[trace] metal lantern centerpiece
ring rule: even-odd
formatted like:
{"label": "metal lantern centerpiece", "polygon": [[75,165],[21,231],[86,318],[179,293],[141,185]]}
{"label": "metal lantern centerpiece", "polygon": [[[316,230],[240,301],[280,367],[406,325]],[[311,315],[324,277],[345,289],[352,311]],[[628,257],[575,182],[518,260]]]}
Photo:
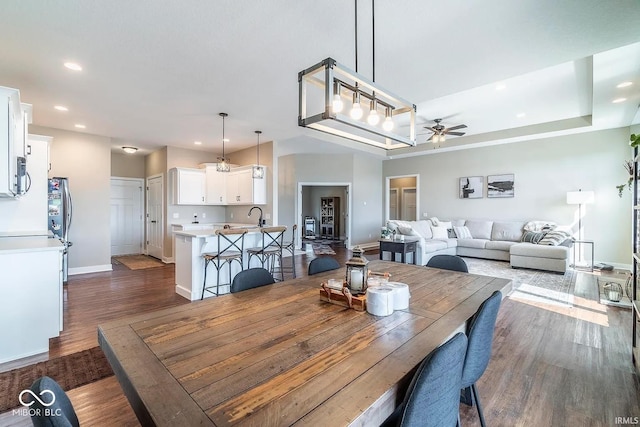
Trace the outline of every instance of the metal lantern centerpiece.
{"label": "metal lantern centerpiece", "polygon": [[354,294],[364,294],[367,288],[368,268],[367,266],[368,262],[364,256],[364,250],[357,246],[353,247],[353,257],[346,262],[346,281],[348,289]]}

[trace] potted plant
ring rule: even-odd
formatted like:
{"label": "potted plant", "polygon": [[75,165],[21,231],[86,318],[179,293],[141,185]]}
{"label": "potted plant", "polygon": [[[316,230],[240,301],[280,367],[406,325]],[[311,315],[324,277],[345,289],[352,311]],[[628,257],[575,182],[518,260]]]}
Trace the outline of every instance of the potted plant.
{"label": "potted plant", "polygon": [[[623,165],[625,169],[628,173],[629,177],[626,183],[616,186],[618,193],[619,197],[623,197],[622,196],[625,186],[630,190],[632,189],[633,180],[634,176],[634,164],[633,160],[626,160]],[[637,134],[630,134],[630,140],[629,145],[633,148],[640,146],[640,134],[636,135]]]}

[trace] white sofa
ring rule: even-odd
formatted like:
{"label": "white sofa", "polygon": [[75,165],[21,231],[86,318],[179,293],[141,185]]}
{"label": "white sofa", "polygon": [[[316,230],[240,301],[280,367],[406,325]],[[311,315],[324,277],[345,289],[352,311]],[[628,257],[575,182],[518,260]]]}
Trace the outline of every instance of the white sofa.
{"label": "white sofa", "polygon": [[[439,222],[439,226],[434,226],[431,220],[409,221],[392,220],[387,222],[387,228],[399,234],[418,237],[416,264],[425,265],[432,256],[440,254],[447,254],[498,260],[509,261],[512,268],[529,268],[564,273],[569,265],[569,250],[572,242],[567,232],[565,241],[556,242],[552,245],[534,243],[527,241],[522,241],[526,231],[532,231],[529,227],[538,226],[543,222],[525,222],[478,220],[454,220],[450,222]],[[471,236],[466,238],[457,238],[453,230],[462,231],[458,227],[466,227]],[[531,240],[530,232],[526,240]]]}

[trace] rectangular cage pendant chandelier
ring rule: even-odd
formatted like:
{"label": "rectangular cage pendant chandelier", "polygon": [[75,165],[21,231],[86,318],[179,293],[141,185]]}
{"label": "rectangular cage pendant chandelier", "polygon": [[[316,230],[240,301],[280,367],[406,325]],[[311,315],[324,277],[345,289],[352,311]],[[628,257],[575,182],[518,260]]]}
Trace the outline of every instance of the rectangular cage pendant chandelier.
{"label": "rectangular cage pendant chandelier", "polygon": [[332,58],[328,58],[298,73],[299,95],[299,108],[298,125],[385,149],[393,149],[416,145],[415,138],[415,124],[416,108],[414,104],[375,84],[375,49],[373,55],[374,61],[372,81],[357,72],[357,0],[355,0],[356,10],[356,70],[354,71],[340,64]]}

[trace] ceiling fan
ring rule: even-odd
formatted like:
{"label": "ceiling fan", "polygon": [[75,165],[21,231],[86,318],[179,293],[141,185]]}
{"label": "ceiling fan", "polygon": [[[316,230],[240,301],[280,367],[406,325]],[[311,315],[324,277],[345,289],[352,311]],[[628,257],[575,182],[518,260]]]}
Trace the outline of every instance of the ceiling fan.
{"label": "ceiling fan", "polygon": [[425,126],[424,128],[434,133],[426,140],[435,143],[440,143],[445,142],[446,138],[445,135],[462,136],[466,133],[464,132],[455,132],[455,130],[462,129],[468,127],[464,124],[462,124],[446,128],[441,124],[442,119],[434,119],[435,125],[433,126]]}

